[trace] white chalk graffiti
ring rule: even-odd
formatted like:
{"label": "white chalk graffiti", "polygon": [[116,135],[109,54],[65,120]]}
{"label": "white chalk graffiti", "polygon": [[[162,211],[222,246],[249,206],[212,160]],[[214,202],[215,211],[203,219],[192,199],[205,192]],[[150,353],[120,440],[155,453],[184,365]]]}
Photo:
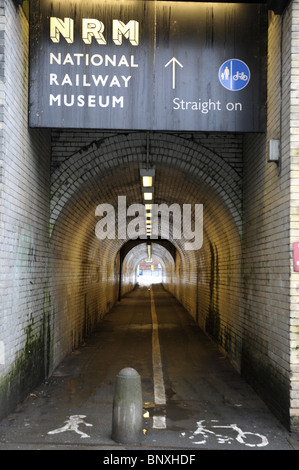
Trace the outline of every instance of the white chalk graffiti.
{"label": "white chalk graffiti", "polygon": [[71,415],[67,421],[65,421],[66,425],[62,427],[52,431],[48,432],[48,434],[56,434],[68,431],[74,431],[79,434],[81,438],[89,438],[90,436],[83,432],[79,430],[78,426],[80,425],[78,424],[85,424],[85,426],[94,426],[91,424],[87,423],[84,421],[85,415]]}
{"label": "white chalk graffiti", "polygon": [[[219,444],[231,444],[234,439],[241,444],[250,447],[263,447],[269,444],[269,443],[266,437],[260,434],[251,432],[245,432],[239,427],[235,424],[223,425],[212,425],[211,427],[214,429],[229,429],[236,432],[238,434],[234,437],[220,434],[213,431],[209,429],[203,424],[206,420],[202,420],[197,422],[197,428],[189,438],[192,440],[196,437],[201,435],[203,439],[199,440],[193,441],[193,443],[198,445],[202,444],[206,444],[209,435],[212,435],[216,437]],[[181,437],[185,437],[186,433],[181,433]],[[213,422],[218,422],[217,420],[213,420]]]}

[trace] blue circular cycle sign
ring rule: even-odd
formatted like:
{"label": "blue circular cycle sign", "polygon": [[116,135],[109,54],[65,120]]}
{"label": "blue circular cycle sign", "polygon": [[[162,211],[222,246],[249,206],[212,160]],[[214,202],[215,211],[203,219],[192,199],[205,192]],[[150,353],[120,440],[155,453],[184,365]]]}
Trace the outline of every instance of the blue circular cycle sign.
{"label": "blue circular cycle sign", "polygon": [[237,91],[241,90],[246,87],[249,82],[250,78],[250,70],[248,66],[242,61],[237,59],[230,59],[223,63],[220,68],[218,76],[221,84],[227,89],[233,91]]}

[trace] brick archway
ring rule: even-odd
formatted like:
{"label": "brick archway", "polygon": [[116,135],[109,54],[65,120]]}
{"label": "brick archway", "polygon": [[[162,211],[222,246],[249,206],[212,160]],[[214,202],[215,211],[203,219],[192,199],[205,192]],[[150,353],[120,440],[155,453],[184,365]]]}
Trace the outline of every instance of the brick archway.
{"label": "brick archway", "polygon": [[[73,348],[82,338],[81,320],[83,307],[90,323],[99,321],[119,297],[120,253],[127,239],[98,240],[95,235],[95,210],[98,204],[108,203],[115,207],[119,195],[126,195],[128,205],[142,202],[142,195],[139,169],[147,163],[156,167],[155,186],[155,202],[171,204],[175,202],[181,206],[186,203],[204,205],[203,248],[196,251],[185,251],[183,239],[170,239],[175,251],[172,263],[165,256],[165,288],[172,292],[199,324],[221,347],[225,348],[239,368],[242,340],[240,336],[241,302],[241,280],[240,273],[242,220],[241,207],[241,177],[230,164],[210,149],[182,137],[158,133],[151,134],[148,154],[146,132],[112,136],[93,142],[74,154],[60,165],[52,175],[52,191],[51,206],[52,308],[58,322],[54,329],[57,345],[57,361],[66,354],[64,348]],[[122,295],[135,286],[134,270],[128,269],[122,279]],[[59,337],[67,335],[67,341],[62,349]]]}
{"label": "brick archway", "polygon": [[[106,171],[110,171],[119,166],[134,163],[142,164],[146,159],[147,138],[146,133],[134,133],[121,135],[95,141],[78,152],[68,159],[56,169],[51,178],[51,213],[50,224],[54,225],[64,205],[81,186],[96,176],[104,175]],[[176,168],[195,180],[205,181],[225,202],[231,213],[241,234],[241,204],[242,182],[240,176],[233,167],[223,160],[218,154],[203,146],[183,138],[168,134],[155,133],[150,136],[150,161],[152,165],[163,163],[171,167]]]}

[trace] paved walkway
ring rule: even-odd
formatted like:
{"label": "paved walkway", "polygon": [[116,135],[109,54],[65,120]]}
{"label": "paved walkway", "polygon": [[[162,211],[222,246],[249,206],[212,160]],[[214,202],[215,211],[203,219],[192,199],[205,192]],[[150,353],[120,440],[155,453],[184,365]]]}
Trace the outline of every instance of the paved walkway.
{"label": "paved walkway", "polygon": [[[172,296],[157,285],[150,289],[146,287],[138,288],[119,302],[105,318],[97,330],[82,347],[68,356],[45,382],[33,390],[23,403],[0,423],[0,450],[11,449],[70,449],[85,449],[109,451],[142,450],[152,450],[195,452],[202,450],[292,450],[299,448],[297,437],[288,433],[249,386],[235,371],[226,359],[200,330],[190,317]],[[114,442],[111,437],[114,388],[117,374],[125,367],[133,367],[141,375],[144,408],[143,431],[139,441],[132,445],[124,445]]]}

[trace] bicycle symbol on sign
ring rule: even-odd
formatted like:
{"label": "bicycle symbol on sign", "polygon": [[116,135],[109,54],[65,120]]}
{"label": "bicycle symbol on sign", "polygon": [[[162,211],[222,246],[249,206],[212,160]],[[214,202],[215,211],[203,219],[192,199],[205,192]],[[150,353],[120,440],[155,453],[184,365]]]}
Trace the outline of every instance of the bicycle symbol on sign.
{"label": "bicycle symbol on sign", "polygon": [[244,70],[242,73],[238,72],[234,75],[233,76],[233,80],[241,80],[246,81],[248,80],[248,76],[244,73]]}
{"label": "bicycle symbol on sign", "polygon": [[[214,435],[217,439],[219,444],[231,444],[235,440],[241,444],[250,447],[263,447],[269,445],[268,439],[264,436],[258,433],[248,432],[249,431],[244,432],[237,424],[222,425],[214,425],[210,427],[217,429],[224,429],[231,430],[237,433],[235,437],[218,433],[215,432],[209,429],[203,424],[206,420],[202,420],[197,422],[197,428],[195,432],[188,438],[192,440],[201,435],[202,436],[201,440],[193,441],[193,444],[199,445],[207,442],[209,435]],[[185,433],[180,434],[185,438]],[[217,420],[212,422],[218,422]]]}

